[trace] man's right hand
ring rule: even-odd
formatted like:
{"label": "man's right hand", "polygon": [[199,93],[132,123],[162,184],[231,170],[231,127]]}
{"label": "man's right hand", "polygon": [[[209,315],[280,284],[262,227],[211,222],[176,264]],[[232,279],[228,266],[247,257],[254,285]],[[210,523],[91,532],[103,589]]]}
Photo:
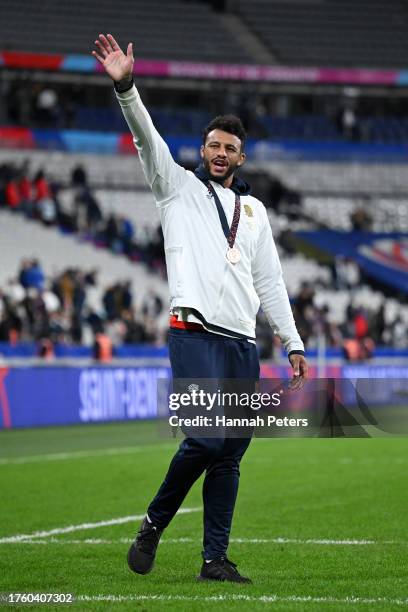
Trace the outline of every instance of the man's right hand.
{"label": "man's right hand", "polygon": [[112,35],[108,33],[106,37],[102,34],[99,34],[99,40],[94,41],[98,51],[92,51],[92,55],[100,62],[109,76],[115,81],[120,81],[132,78],[134,59],[133,54],[132,43],[128,44],[126,56]]}

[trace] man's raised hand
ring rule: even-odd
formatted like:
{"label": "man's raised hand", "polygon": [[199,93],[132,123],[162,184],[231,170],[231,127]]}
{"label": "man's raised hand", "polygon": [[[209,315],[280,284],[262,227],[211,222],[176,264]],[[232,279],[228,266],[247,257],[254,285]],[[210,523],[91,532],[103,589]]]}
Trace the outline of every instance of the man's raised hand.
{"label": "man's raised hand", "polygon": [[134,59],[133,54],[132,43],[128,44],[126,56],[114,38],[111,34],[107,34],[107,37],[100,33],[99,40],[94,41],[98,51],[92,51],[92,55],[102,64],[107,74],[115,81],[120,81],[132,77]]}

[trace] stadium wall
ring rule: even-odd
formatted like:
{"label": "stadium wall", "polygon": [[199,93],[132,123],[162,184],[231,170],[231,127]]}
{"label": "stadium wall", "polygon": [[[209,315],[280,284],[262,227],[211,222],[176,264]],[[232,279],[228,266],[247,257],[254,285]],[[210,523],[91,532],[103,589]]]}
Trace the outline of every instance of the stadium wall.
{"label": "stadium wall", "polygon": [[[12,366],[0,368],[0,429],[25,428],[61,425],[154,419],[158,417],[158,405],[159,381],[171,377],[169,366],[115,366],[92,365],[84,366]],[[379,398],[379,388],[383,390],[382,403],[395,403],[394,393],[398,392],[400,381],[408,381],[408,365],[377,365],[356,364],[352,365],[330,365],[325,368],[325,378],[342,379],[343,393],[346,397],[356,379],[368,379],[373,392],[373,401]],[[261,369],[261,377],[271,379],[288,380],[291,376],[290,367],[271,365],[264,363]],[[311,378],[319,377],[317,366],[311,366]],[[391,384],[381,384],[384,379],[397,382]],[[378,385],[372,384],[377,379]]]}

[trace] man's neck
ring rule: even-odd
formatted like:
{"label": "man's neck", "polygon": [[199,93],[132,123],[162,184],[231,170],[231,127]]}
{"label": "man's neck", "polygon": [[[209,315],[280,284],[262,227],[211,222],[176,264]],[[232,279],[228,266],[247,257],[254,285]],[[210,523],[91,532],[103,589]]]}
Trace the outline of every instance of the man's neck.
{"label": "man's neck", "polygon": [[222,184],[224,188],[231,188],[233,182],[234,176],[235,175],[232,175],[228,177]]}

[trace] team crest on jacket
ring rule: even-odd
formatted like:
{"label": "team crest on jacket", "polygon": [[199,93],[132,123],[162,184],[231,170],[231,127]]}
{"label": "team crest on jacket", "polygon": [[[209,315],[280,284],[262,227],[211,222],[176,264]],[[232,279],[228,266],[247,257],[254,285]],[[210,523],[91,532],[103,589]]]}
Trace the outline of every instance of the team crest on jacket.
{"label": "team crest on jacket", "polygon": [[253,216],[253,211],[251,207],[247,204],[244,204],[244,210],[247,216],[252,218]]}

